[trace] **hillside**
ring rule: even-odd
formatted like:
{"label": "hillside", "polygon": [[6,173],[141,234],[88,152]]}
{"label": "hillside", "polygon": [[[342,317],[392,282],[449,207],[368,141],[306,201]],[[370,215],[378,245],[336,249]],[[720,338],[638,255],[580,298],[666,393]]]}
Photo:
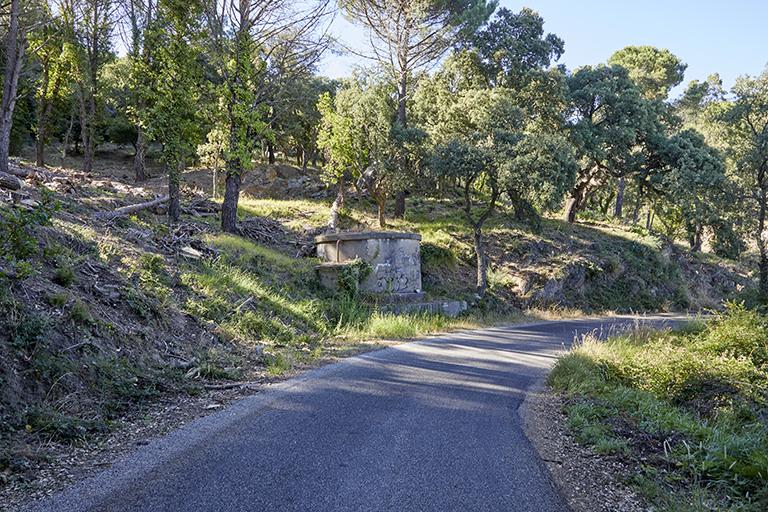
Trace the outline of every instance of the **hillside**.
{"label": "hillside", "polygon": [[[315,175],[284,164],[257,172],[246,179],[245,191],[272,198],[243,197],[240,208],[242,236],[224,235],[218,230],[218,203],[208,200],[210,174],[195,169],[186,174],[183,222],[169,227],[160,208],[106,221],[98,214],[145,200],[164,189],[163,179],[153,179],[138,187],[108,164],[89,175],[63,168],[31,170],[24,189],[30,197],[15,207],[6,198],[0,204],[6,237],[0,262],[0,422],[0,483],[33,480],[50,447],[77,445],[117,429],[162,398],[203,394],[243,382],[267,382],[293,370],[377,345],[365,340],[400,339],[446,330],[540,315],[713,308],[751,282],[737,264],[708,257],[696,257],[654,238],[613,225],[569,225],[545,218],[538,230],[516,223],[503,210],[489,223],[490,291],[481,301],[474,294],[474,260],[470,233],[448,199],[413,199],[405,220],[392,221],[390,229],[421,233],[424,288],[430,297],[466,298],[474,307],[458,320],[438,317],[400,317],[379,313],[365,301],[336,296],[320,287],[313,268],[312,236],[324,231],[331,199]],[[370,229],[377,224],[375,206],[350,192],[341,222],[344,230]]]}

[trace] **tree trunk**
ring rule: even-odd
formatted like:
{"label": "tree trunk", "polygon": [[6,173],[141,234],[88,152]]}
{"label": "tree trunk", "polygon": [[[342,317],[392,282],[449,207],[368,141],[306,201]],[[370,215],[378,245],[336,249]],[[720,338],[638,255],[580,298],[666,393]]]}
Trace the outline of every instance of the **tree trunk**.
{"label": "tree trunk", "polygon": [[138,212],[143,210],[161,205],[169,201],[169,196],[165,195],[152,200],[127,206],[119,208],[113,211],[105,212],[100,212],[95,215],[96,218],[103,220],[111,220]]}
{"label": "tree trunk", "polygon": [[344,205],[345,198],[344,193],[344,178],[342,174],[338,181],[338,188],[337,195],[331,207],[330,217],[328,226],[330,230],[337,231],[339,228],[339,214]]}
{"label": "tree trunk", "polygon": [[168,168],[168,194],[169,198],[168,207],[168,218],[170,223],[177,223],[179,220],[181,211],[180,204],[180,180],[183,167],[184,166],[183,161],[179,161],[176,165],[172,164]]}
{"label": "tree trunk", "polygon": [[691,252],[696,253],[701,252],[702,246],[702,237],[701,228],[697,225],[689,241],[690,242]]}
{"label": "tree trunk", "polygon": [[765,223],[766,219],[766,206],[767,194],[766,187],[760,187],[759,198],[760,204],[758,214],[758,231],[756,239],[759,252],[759,293],[763,300],[768,299],[768,249],[766,245]]}
{"label": "tree trunk", "polygon": [[225,193],[222,208],[221,227],[223,231],[230,233],[237,233],[237,214],[241,181],[241,173],[238,164],[238,169],[228,171],[225,182]]}
{"label": "tree trunk", "polygon": [[11,0],[9,16],[9,24],[5,52],[6,57],[3,81],[2,103],[0,107],[0,172],[7,173],[13,115],[17,97],[17,89],[26,43],[25,36],[19,26],[20,4],[21,0]]}
{"label": "tree trunk", "polygon": [[275,164],[275,160],[276,162],[274,147],[272,143],[267,144],[268,162],[270,165]]}
{"label": "tree trunk", "polygon": [[406,111],[407,101],[407,87],[408,89],[407,71],[404,70],[400,72],[397,94],[397,121],[403,128],[407,128],[407,115]]}
{"label": "tree trunk", "polygon": [[632,225],[637,225],[639,219],[640,211],[642,204],[642,190],[638,188],[638,191],[632,218]]}
{"label": "tree trunk", "polygon": [[625,189],[625,177],[621,176],[619,179],[617,190],[616,201],[613,215],[615,219],[622,219],[623,202]]}
{"label": "tree trunk", "polygon": [[68,147],[74,125],[75,113],[74,109],[72,109],[70,115],[70,119],[67,130],[66,130],[61,151],[61,165],[64,166],[64,162],[66,158],[67,154]]}
{"label": "tree trunk", "polygon": [[476,291],[481,297],[485,295],[487,288],[487,266],[481,227],[477,226],[474,229],[474,245],[477,261],[477,270]]}
{"label": "tree trunk", "polygon": [[37,136],[35,142],[36,165],[42,168],[45,164],[45,139],[47,135],[46,132],[46,120],[44,114],[38,118],[38,125]]}
{"label": "tree trunk", "polygon": [[22,182],[15,176],[0,171],[0,188],[11,190],[19,190],[22,186]]}
{"label": "tree trunk", "polygon": [[141,182],[146,180],[147,176],[145,162],[145,145],[146,143],[142,128],[138,126],[137,132],[136,145],[135,143],[136,151],[134,158],[133,165],[136,182]]}
{"label": "tree trunk", "polygon": [[376,198],[377,206],[378,221],[379,227],[383,229],[387,227],[386,223],[385,212],[385,198],[382,194]]}
{"label": "tree trunk", "polygon": [[403,218],[406,210],[406,191],[398,191],[395,197],[395,203],[394,208],[393,217],[399,219]]}
{"label": "tree trunk", "polygon": [[[407,114],[406,110],[407,102],[407,93],[408,83],[406,70],[401,70],[399,80],[397,94],[397,121],[403,128],[407,128]],[[393,218],[400,219],[404,217],[406,210],[406,200],[407,190],[401,190],[396,193]],[[406,158],[402,165],[407,168],[409,163]]]}
{"label": "tree trunk", "polygon": [[591,178],[587,179],[585,178],[578,182],[571,191],[566,201],[563,219],[569,223],[573,223],[576,221],[577,215],[583,206]]}
{"label": "tree trunk", "polygon": [[650,231],[652,226],[652,209],[649,205],[647,212],[646,219],[646,230]]}

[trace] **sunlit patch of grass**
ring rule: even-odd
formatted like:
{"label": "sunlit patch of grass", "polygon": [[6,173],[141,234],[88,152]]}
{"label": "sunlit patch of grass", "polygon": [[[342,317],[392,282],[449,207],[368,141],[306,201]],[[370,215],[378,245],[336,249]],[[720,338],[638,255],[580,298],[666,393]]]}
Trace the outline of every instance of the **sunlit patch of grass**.
{"label": "sunlit patch of grass", "polygon": [[325,225],[328,219],[330,205],[329,201],[293,200],[259,199],[246,196],[242,196],[238,204],[239,216],[254,216],[270,218],[284,222],[288,227],[296,229],[301,228],[306,225],[317,227]]}
{"label": "sunlit patch of grass", "polygon": [[[604,342],[588,337],[558,361],[549,378],[549,384],[569,395],[565,411],[578,440],[604,453],[623,453],[646,461],[645,477],[658,480],[658,488],[675,489],[690,497],[702,492],[715,509],[744,510],[764,510],[768,502],[768,434],[765,423],[768,409],[768,319],[755,312],[732,306],[726,315],[703,325],[701,321],[678,331],[654,332],[646,329],[620,336]],[[659,503],[671,501],[668,490],[665,496],[657,495],[652,498]],[[648,450],[656,451],[649,458]]]}
{"label": "sunlit patch of grass", "polygon": [[283,271],[298,269],[305,272],[311,264],[311,260],[297,259],[255,243],[239,236],[221,233],[206,236],[206,241],[225,253],[230,262],[243,266],[256,266],[260,265],[276,267]]}

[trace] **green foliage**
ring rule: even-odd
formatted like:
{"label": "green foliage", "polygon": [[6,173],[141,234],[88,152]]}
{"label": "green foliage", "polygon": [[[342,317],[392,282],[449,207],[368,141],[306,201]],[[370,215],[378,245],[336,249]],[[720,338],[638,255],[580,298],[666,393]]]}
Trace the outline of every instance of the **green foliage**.
{"label": "green foliage", "polygon": [[108,427],[106,423],[98,419],[93,420],[83,419],[73,416],[64,414],[50,408],[42,407],[36,407],[27,411],[24,419],[27,432],[33,433],[43,433],[60,442],[77,442],[84,441],[87,436],[98,433],[104,433],[108,431]]}
{"label": "green foliage", "polygon": [[[670,223],[669,218],[674,217],[682,224],[693,246],[700,245],[703,226],[722,225],[727,224],[722,218],[722,212],[727,209],[727,204],[735,199],[727,180],[723,159],[717,151],[707,145],[702,135],[692,130],[686,130],[662,142],[659,152],[665,161],[666,170],[651,178],[651,183],[660,185],[661,196],[655,207],[656,211]],[[721,234],[726,234],[725,230],[721,228]]]}
{"label": "green foliage", "polygon": [[75,273],[73,269],[70,265],[66,264],[62,264],[57,267],[54,273],[52,280],[57,284],[64,287],[68,287],[74,282],[75,278]]}
{"label": "green foliage", "polygon": [[721,220],[717,220],[712,227],[713,231],[713,238],[711,242],[713,252],[718,256],[729,259],[736,260],[746,249],[746,244],[743,238],[733,227],[729,222]]}
{"label": "green foliage", "polygon": [[360,259],[356,259],[344,264],[340,269],[338,277],[338,285],[340,293],[345,294],[350,297],[357,297],[360,285],[372,272],[372,267],[367,261]]}
{"label": "green foliage", "polygon": [[136,273],[140,289],[148,296],[152,297],[157,300],[163,306],[169,299],[172,293],[172,284],[171,279],[168,273],[164,258],[160,254],[144,253],[139,258],[136,268]]}
{"label": "green foliage", "polygon": [[50,294],[47,298],[47,302],[52,306],[56,308],[60,308],[64,306],[69,300],[69,294],[65,292],[59,292]]}
{"label": "green foliage", "polygon": [[551,62],[560,58],[564,51],[564,42],[554,34],[544,35],[544,20],[539,14],[528,8],[523,8],[518,14],[503,7],[497,10],[492,20],[476,33],[472,41],[482,63],[483,71],[490,83],[506,87],[524,88],[527,83],[531,81],[540,70],[548,68]]}
{"label": "green foliage", "polygon": [[616,52],[609,58],[608,63],[614,66],[619,66],[627,70],[631,79],[635,82],[646,98],[663,100],[667,98],[670,90],[683,81],[686,64],[668,50],[649,46],[628,46]]}
{"label": "green foliage", "polygon": [[87,304],[78,299],[72,305],[69,312],[69,316],[72,321],[79,325],[89,325],[93,323],[94,319]]}
{"label": "green foliage", "polygon": [[326,182],[335,184],[345,173],[349,173],[353,179],[359,178],[368,166],[375,162],[382,160],[389,142],[394,117],[395,105],[389,93],[389,84],[379,76],[371,74],[357,74],[342,83],[334,96],[327,92],[320,97],[317,107],[321,115],[320,129],[318,135],[318,147],[326,153],[327,161],[323,169]]}
{"label": "green foliage", "polygon": [[444,267],[455,267],[457,263],[457,256],[451,249],[434,243],[422,242],[420,246],[420,256],[422,269],[426,271],[437,268]]}
{"label": "green foliage", "polygon": [[574,184],[578,167],[572,146],[561,135],[538,134],[527,134],[514,146],[511,159],[502,164],[500,180],[516,211],[521,211],[528,205],[539,211],[552,211],[560,208],[565,194]]}
{"label": "green foliage", "polygon": [[[766,372],[767,322],[759,313],[732,306],[727,313],[706,325],[675,332],[641,331],[602,342],[588,338],[557,362],[548,383],[573,397],[566,407],[569,423],[581,441],[612,453],[622,451],[633,457],[642,456],[636,450],[645,449],[642,439],[663,439],[664,450],[650,459],[652,465],[644,467],[645,477],[667,485],[676,480],[699,482],[710,500],[728,507],[758,510],[765,497],[758,492],[768,479],[768,434],[760,421],[767,411],[768,376]],[[653,472],[653,466],[673,469],[671,473]]]}
{"label": "green foliage", "polygon": [[234,355],[215,348],[212,348],[198,353],[196,357],[196,364],[184,375],[188,378],[201,378],[213,380],[238,380],[241,376],[241,372],[237,365],[241,362]]}
{"label": "green foliage", "polygon": [[0,207],[0,257],[11,261],[24,260],[34,255],[38,249],[38,244],[35,235],[35,229],[40,226],[49,225],[54,212],[59,209],[59,203],[54,200],[51,192],[42,187],[41,192],[41,199],[38,205],[30,209],[24,208],[10,208]]}
{"label": "green foliage", "polygon": [[50,318],[40,313],[26,312],[22,312],[18,317],[12,318],[9,325],[12,345],[31,353],[35,351],[38,346],[46,341],[46,337],[49,333],[51,328],[51,322]]}

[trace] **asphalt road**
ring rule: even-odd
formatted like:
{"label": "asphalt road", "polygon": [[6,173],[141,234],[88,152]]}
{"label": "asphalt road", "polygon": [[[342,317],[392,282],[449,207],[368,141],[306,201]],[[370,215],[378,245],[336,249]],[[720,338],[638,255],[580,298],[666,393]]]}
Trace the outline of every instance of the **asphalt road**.
{"label": "asphalt road", "polygon": [[[559,353],[581,332],[596,330],[602,334],[634,322],[629,318],[606,320],[556,321],[458,333],[397,346],[340,361],[271,387],[214,414],[195,421],[136,450],[100,474],[28,509],[36,511],[150,512],[331,511],[565,511],[569,509],[551,482],[544,466],[524,434],[517,411],[529,386],[545,375]],[[656,316],[655,323],[670,321]]]}

